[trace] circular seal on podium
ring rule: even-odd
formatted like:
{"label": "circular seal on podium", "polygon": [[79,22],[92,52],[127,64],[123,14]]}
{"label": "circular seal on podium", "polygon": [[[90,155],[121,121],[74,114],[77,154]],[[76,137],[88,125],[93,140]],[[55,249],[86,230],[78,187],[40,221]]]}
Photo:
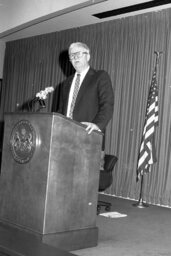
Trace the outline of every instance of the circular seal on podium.
{"label": "circular seal on podium", "polygon": [[14,127],[12,130],[10,138],[10,146],[13,157],[17,162],[23,164],[29,162],[30,160],[33,156],[35,150],[36,144],[36,133],[33,126],[32,125],[28,120],[20,120]]}

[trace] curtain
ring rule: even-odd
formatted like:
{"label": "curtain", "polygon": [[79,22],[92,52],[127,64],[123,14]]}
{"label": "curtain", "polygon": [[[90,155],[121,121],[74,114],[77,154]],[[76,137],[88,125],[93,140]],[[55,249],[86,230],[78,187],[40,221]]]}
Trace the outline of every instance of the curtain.
{"label": "curtain", "polygon": [[157,77],[159,89],[159,125],[157,129],[155,141],[157,153],[157,163],[153,165],[150,174],[144,175],[143,194],[143,199],[149,203],[162,205],[171,206],[171,118],[170,110],[171,100],[171,26],[170,22],[171,18],[171,9],[148,13],[101,23],[35,37],[14,41],[8,42],[6,46],[4,69],[4,84],[2,92],[2,99],[0,113],[1,123],[3,123],[4,112],[26,111],[24,107],[35,95],[40,90],[48,86],[55,86],[55,93],[49,96],[46,102],[47,107],[45,111],[56,111],[58,107],[60,88],[62,82],[67,76],[73,72],[67,57],[67,51],[69,44],[75,41],[82,41],[88,44],[91,50],[91,58],[90,62],[91,66],[97,69],[105,69],[111,77],[115,96],[114,109],[113,117],[107,128],[105,142],[105,149],[106,153],[117,155],[118,160],[113,173],[113,183],[106,193],[120,197],[129,198],[136,200],[139,198],[140,182],[136,183],[136,177],[137,161],[142,134],[147,102],[148,93],[155,63],[155,56],[154,51],[162,51],[159,63]]}

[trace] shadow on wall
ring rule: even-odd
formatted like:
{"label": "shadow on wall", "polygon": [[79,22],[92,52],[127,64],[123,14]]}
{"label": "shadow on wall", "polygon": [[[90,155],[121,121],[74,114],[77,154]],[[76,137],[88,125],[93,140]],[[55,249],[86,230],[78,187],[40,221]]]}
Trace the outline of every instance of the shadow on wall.
{"label": "shadow on wall", "polygon": [[[67,79],[70,75],[74,74],[75,71],[72,65],[69,60],[68,54],[68,50],[65,50],[61,52],[59,56],[59,65],[62,71],[62,72]],[[63,84],[64,81],[55,86],[55,90],[53,94],[52,111],[53,112],[57,112],[59,107],[60,98],[60,94],[61,88]]]}
{"label": "shadow on wall", "polygon": [[[0,173],[1,171],[1,163],[2,155],[3,141],[4,122],[1,121],[0,124]],[[1,102],[1,98],[2,94],[1,96],[2,88],[2,79],[0,79],[0,104]]]}
{"label": "shadow on wall", "polygon": [[[65,78],[65,79],[75,72],[69,60],[68,54],[68,50],[63,50],[59,55],[59,57],[58,62],[62,72],[64,74]],[[30,98],[21,105],[22,106],[17,107],[17,111],[26,112],[37,112],[37,108],[38,109],[40,104],[38,104],[39,102],[34,98],[35,99]],[[53,97],[51,111],[53,112],[57,112],[59,107],[60,93],[61,87],[63,83],[63,82],[60,83],[54,86],[55,89],[53,93]]]}
{"label": "shadow on wall", "polygon": [[0,122],[0,172],[1,174],[1,169],[2,155],[3,145],[3,141],[4,127],[4,122]]}

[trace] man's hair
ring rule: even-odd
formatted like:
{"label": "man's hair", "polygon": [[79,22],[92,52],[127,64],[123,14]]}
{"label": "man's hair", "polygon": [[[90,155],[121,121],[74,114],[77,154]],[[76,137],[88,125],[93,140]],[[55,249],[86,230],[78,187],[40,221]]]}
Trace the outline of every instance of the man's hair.
{"label": "man's hair", "polygon": [[69,54],[71,50],[71,49],[75,47],[80,47],[84,49],[89,53],[90,53],[90,49],[85,43],[79,42],[76,42],[72,43],[69,47]]}

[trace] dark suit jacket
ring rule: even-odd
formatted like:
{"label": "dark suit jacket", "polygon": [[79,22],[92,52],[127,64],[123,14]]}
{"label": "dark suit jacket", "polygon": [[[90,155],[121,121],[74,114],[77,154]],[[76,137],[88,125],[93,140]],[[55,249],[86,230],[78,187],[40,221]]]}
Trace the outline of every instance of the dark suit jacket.
{"label": "dark suit jacket", "polygon": [[[80,122],[90,122],[94,123],[103,131],[108,123],[112,117],[113,112],[114,98],[112,86],[110,78],[107,72],[101,70],[97,71],[91,68],[90,68],[83,81],[78,94],[77,97],[73,113],[73,120]],[[70,88],[71,86],[74,75],[72,75],[65,81],[61,89],[59,112],[64,115],[66,115]]]}

